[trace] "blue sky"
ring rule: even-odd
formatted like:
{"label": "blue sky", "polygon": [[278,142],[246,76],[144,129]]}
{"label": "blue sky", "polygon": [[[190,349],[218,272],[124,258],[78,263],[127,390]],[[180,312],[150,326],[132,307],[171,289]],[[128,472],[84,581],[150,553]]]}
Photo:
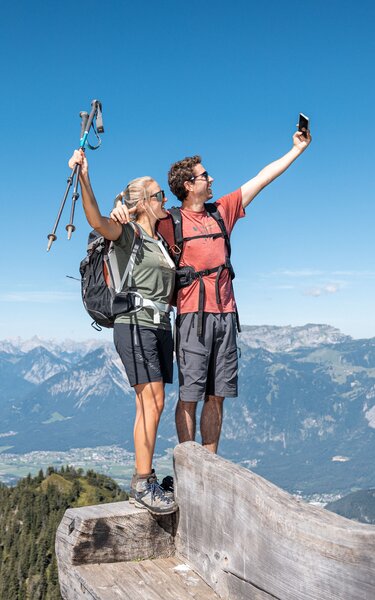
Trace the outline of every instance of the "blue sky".
{"label": "blue sky", "polygon": [[114,197],[132,177],[150,174],[167,190],[166,175],[171,162],[198,152],[214,180],[215,197],[231,191],[256,174],[263,166],[288,151],[300,110],[311,117],[312,145],[287,172],[256,198],[232,235],[236,295],[243,324],[301,325],[309,322],[328,323],[355,337],[375,337],[375,278],[373,228],[375,212],[373,199],[375,6],[371,1],[320,0],[300,2],[205,1],[109,2],[14,1],[3,5],[0,28],[1,118],[1,215],[3,244],[0,295],[0,338],[38,336],[81,339],[97,337],[81,304],[79,284],[65,275],[77,276],[79,263],[84,254],[89,228],[78,205],[75,222],[77,229],[69,243],[64,228],[69,219],[70,198],[51,252],[46,254],[47,234],[51,231],[69,174],[67,160],[79,141],[80,110],[89,110],[93,97],[102,100],[105,132],[100,150],[88,153],[92,183],[103,212],[109,212]]}

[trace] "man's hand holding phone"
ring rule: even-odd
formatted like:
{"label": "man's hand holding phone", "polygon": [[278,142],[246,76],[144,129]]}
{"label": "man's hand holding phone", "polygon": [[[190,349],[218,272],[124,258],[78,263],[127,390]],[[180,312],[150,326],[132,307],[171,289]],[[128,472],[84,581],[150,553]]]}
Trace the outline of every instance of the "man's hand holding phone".
{"label": "man's hand holding phone", "polygon": [[309,118],[302,113],[300,113],[299,116],[298,131],[302,132],[305,138],[306,137],[307,139],[307,135],[309,131]]}
{"label": "man's hand holding phone", "polygon": [[299,121],[297,125],[298,131],[294,134],[293,139],[294,146],[301,152],[305,150],[311,141],[311,136],[309,128],[309,118],[304,115],[305,114],[299,113]]}

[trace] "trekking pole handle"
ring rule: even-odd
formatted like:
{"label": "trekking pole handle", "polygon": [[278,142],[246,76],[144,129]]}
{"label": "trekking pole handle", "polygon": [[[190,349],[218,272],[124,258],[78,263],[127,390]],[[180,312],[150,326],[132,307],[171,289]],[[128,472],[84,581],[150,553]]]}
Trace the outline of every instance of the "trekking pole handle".
{"label": "trekking pole handle", "polygon": [[81,127],[80,140],[83,138],[86,128],[89,115],[90,114],[85,111],[81,111],[79,114],[79,115],[81,118]]}
{"label": "trekking pole handle", "polygon": [[101,103],[97,100],[93,100],[91,103],[92,108],[89,114],[84,127],[83,135],[81,135],[80,144],[80,148],[84,149],[84,148],[86,144],[88,135],[94,119],[97,112],[97,106]]}

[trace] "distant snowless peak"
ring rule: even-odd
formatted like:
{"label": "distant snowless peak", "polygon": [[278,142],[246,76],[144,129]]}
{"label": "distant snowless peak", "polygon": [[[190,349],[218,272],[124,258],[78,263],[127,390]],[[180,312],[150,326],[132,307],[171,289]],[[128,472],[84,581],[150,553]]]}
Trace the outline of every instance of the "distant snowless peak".
{"label": "distant snowless peak", "polygon": [[100,338],[81,341],[77,341],[69,339],[64,340],[48,339],[41,338],[36,335],[31,338],[26,340],[19,337],[5,339],[0,341],[0,351],[10,353],[19,352],[23,352],[27,353],[37,348],[43,347],[51,352],[82,353],[82,351],[87,352],[103,346],[110,345],[112,342]]}
{"label": "distant snowless peak", "polygon": [[[263,325],[255,326],[243,325],[240,337],[241,342],[251,348],[262,348],[270,352],[287,352],[303,347],[314,347],[324,344],[334,344],[352,340],[350,336],[341,333],[339,329],[326,324],[308,324],[301,326],[283,326]],[[101,347],[113,347],[112,342],[98,334],[98,338],[79,341],[68,339],[64,340],[44,339],[36,335],[26,341],[19,337],[11,338],[0,341],[0,351],[11,354],[18,353],[27,353],[39,347],[43,347],[50,352],[60,355],[61,353],[82,355]]]}
{"label": "distant snowless peak", "polygon": [[342,334],[340,330],[332,326],[325,324],[312,324],[311,323],[301,326],[272,326],[268,325],[254,326],[242,326],[241,340],[248,346],[254,348],[262,348],[272,352],[281,352],[291,351],[301,347],[313,347],[325,344],[334,344],[352,340],[350,336]]}

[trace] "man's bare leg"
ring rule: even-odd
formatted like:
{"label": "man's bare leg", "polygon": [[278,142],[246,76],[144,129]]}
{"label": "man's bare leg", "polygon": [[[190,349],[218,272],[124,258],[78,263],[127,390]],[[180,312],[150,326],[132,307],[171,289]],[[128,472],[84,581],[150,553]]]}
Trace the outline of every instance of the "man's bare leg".
{"label": "man's bare leg", "polygon": [[202,410],[200,423],[200,427],[202,439],[202,445],[211,452],[216,453],[217,451],[221,432],[223,417],[223,405],[224,397],[214,396],[206,396]]}
{"label": "man's bare leg", "polygon": [[176,426],[178,438],[180,443],[188,441],[194,441],[196,432],[196,414],[197,402],[186,402],[179,400],[176,407],[175,418],[176,422]]}

